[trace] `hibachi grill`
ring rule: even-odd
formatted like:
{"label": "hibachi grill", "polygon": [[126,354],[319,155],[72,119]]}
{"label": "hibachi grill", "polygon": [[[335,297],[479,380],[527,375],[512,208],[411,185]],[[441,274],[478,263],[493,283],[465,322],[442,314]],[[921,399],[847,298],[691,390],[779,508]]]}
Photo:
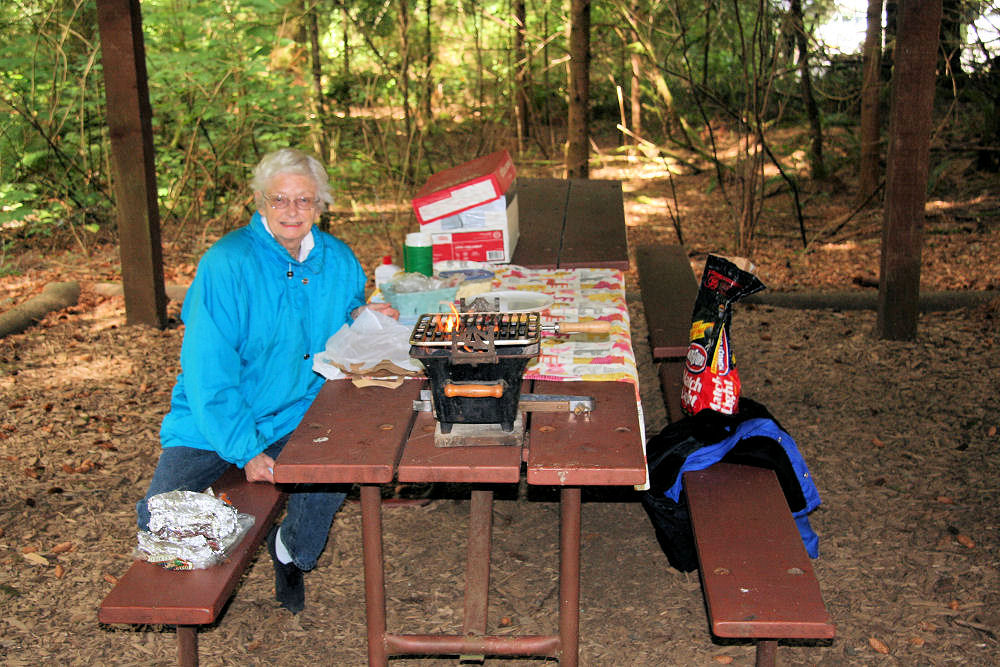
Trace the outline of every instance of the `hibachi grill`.
{"label": "hibachi grill", "polygon": [[498,424],[504,432],[512,432],[518,413],[522,376],[527,365],[539,353],[542,333],[607,333],[610,325],[605,321],[583,322],[563,322],[552,325],[541,324],[539,313],[457,312],[450,314],[425,314],[420,316],[412,331],[410,341],[410,356],[423,364],[431,385],[431,396],[435,414],[441,433],[450,433],[453,424]]}

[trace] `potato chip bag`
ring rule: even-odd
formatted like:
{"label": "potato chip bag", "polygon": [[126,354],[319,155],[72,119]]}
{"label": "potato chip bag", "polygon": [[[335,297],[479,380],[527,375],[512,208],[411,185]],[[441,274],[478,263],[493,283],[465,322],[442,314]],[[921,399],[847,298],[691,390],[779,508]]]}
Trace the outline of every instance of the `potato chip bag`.
{"label": "potato chip bag", "polygon": [[765,285],[752,273],[753,265],[742,259],[731,260],[717,255],[708,255],[693,313],[689,347],[686,358],[681,399],[682,409],[690,416],[706,408],[727,414],[736,413],[741,388],[732,350],[729,329],[732,313],[732,304],[740,299],[765,289]]}

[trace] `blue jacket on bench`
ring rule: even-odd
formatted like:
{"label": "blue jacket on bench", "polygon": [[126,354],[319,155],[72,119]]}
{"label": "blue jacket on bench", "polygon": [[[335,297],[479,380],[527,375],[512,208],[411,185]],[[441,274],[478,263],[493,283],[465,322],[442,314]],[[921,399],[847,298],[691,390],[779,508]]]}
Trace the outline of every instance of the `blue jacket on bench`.
{"label": "blue jacket on bench", "polygon": [[687,518],[682,496],[682,476],[684,472],[704,469],[722,460],[774,469],[784,491],[807,552],[813,558],[818,557],[818,536],[812,529],[807,515],[821,504],[820,497],[808,468],[794,440],[773,418],[763,405],[741,397],[738,412],[731,416],[707,410],[670,424],[647,444],[647,458],[649,463],[651,487],[645,500],[650,515],[658,529],[670,531],[676,528],[672,518],[664,525],[655,515],[653,506],[658,498],[672,501],[666,509],[669,514],[682,510],[676,519],[682,522]]}

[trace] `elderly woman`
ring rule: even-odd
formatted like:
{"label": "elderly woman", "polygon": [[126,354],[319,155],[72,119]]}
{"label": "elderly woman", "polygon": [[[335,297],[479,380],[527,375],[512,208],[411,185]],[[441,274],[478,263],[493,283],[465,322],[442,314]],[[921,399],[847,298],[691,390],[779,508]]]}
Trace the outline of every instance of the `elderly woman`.
{"label": "elderly woman", "polygon": [[[273,462],[320,389],[324,379],[312,370],[312,354],[323,349],[327,339],[364,307],[376,308],[395,318],[399,315],[386,304],[364,305],[365,273],[351,249],[345,243],[313,227],[322,208],[333,202],[325,169],[317,160],[295,149],[283,149],[263,157],[251,181],[257,209],[249,224],[226,235],[205,253],[183,304],[182,317],[186,327],[180,356],[181,368],[161,430],[161,455],[147,494],[137,505],[139,527],[147,528],[149,520],[147,501],[152,495],[177,489],[205,490],[231,463],[243,468],[249,481],[273,483]],[[303,571],[312,570],[325,546],[332,522],[345,497],[337,488],[311,485],[291,488],[285,521],[268,536],[268,547],[275,565],[276,599],[294,614],[304,608]]]}

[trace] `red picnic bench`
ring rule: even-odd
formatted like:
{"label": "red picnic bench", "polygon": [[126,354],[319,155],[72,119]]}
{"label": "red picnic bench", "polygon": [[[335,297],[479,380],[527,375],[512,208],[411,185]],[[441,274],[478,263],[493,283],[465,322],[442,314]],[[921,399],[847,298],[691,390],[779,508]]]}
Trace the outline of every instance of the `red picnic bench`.
{"label": "red picnic bench", "polygon": [[684,485],[700,566],[700,575],[713,634],[720,637],[753,639],[757,641],[757,665],[775,665],[778,639],[832,639],[836,632],[825,607],[819,585],[784,495],[774,471],[750,466],[718,463],[706,469],[684,473]]}
{"label": "red picnic bench", "polygon": [[252,560],[270,528],[283,508],[286,494],[273,485],[247,482],[243,471],[233,465],[211,487],[216,494],[225,492],[233,504],[240,512],[254,516],[255,523],[225,562],[207,569],[184,571],[170,571],[155,564],[136,560],[117,582],[101,604],[98,613],[98,620],[104,624],[176,625],[178,665],[187,666],[198,665],[197,627],[214,623]]}
{"label": "red picnic bench", "polygon": [[690,321],[699,287],[691,268],[686,249],[679,245],[644,245],[636,248],[636,258],[641,292],[649,334],[649,339],[653,363],[658,365],[658,375],[667,410],[668,421],[676,421],[682,417],[680,399],[684,364],[690,340]]}
{"label": "red picnic bench", "polygon": [[[700,576],[712,633],[719,637],[753,639],[757,644],[757,666],[775,665],[778,640],[793,639],[831,640],[835,634],[816,577],[775,472],[751,466],[718,463],[704,470],[685,473],[683,481],[698,556]],[[677,245],[643,246],[636,248],[640,285],[653,359],[660,362],[659,376],[669,421],[681,419],[680,395],[691,317],[698,288],[685,248]]]}

